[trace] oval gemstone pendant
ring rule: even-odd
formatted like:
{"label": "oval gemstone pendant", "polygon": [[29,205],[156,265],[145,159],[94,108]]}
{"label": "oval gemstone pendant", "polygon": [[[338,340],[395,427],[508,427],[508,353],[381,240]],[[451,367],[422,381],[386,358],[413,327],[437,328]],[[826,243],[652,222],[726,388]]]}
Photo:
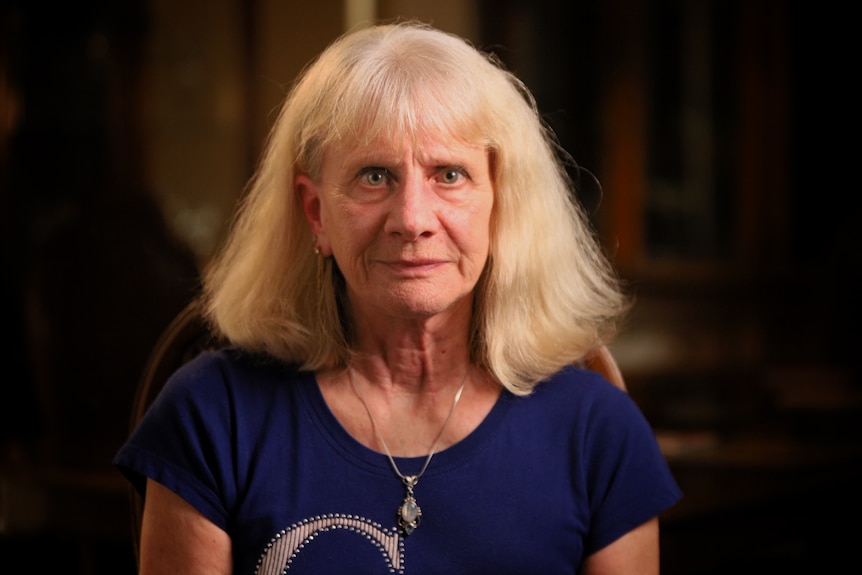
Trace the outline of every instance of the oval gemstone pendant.
{"label": "oval gemstone pendant", "polygon": [[399,508],[398,513],[398,523],[405,535],[409,535],[413,533],[418,526],[421,518],[421,509],[412,495],[408,494]]}

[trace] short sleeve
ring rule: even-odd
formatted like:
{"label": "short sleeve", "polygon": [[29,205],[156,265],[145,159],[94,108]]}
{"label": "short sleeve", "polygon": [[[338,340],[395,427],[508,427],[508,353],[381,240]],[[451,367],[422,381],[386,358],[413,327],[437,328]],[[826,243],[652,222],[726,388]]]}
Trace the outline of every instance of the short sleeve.
{"label": "short sleeve", "polygon": [[151,478],[176,493],[222,529],[226,529],[230,509],[236,490],[231,453],[233,444],[231,399],[226,382],[228,372],[213,354],[206,352],[181,368],[170,378],[161,392],[115,457],[114,464],[143,497],[147,478]]}
{"label": "short sleeve", "polygon": [[652,428],[631,397],[616,388],[606,386],[596,399],[595,409],[591,410],[585,448],[586,474],[591,520],[589,535],[585,544],[585,553],[588,555],[608,545],[623,535],[669,508],[681,498],[682,494],[660,449]]}

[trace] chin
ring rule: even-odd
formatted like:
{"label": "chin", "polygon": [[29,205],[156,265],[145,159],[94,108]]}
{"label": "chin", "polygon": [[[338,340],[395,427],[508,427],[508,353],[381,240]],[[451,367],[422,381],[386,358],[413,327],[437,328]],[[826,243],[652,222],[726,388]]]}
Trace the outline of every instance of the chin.
{"label": "chin", "polygon": [[397,297],[388,298],[381,304],[381,308],[389,313],[405,319],[427,319],[442,314],[458,313],[459,309],[469,314],[470,310],[470,305],[459,305],[468,300],[461,297],[450,297],[438,290],[430,293],[423,291],[419,293],[401,294]]}

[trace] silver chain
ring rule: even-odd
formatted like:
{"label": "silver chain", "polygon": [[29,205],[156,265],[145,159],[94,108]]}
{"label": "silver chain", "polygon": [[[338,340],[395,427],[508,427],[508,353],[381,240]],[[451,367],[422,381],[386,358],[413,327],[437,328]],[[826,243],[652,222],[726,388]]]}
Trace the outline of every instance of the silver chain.
{"label": "silver chain", "polygon": [[351,386],[363,405],[367,413],[376,437],[383,447],[393,469],[397,476],[401,478],[405,485],[411,488],[417,484],[419,478],[423,475],[431,460],[460,399],[465,386],[469,369],[465,373],[458,390],[455,395],[451,408],[441,428],[421,469],[417,475],[407,476],[401,473],[386,443],[381,434],[371,411],[358,387],[356,386],[352,368],[348,367],[348,375]]}

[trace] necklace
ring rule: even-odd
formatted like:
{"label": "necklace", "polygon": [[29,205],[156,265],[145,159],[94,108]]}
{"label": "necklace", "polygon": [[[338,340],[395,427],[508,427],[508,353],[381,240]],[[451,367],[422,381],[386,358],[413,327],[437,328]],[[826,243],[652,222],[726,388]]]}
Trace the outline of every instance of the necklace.
{"label": "necklace", "polygon": [[412,534],[418,526],[421,518],[422,512],[414,496],[414,488],[427,468],[431,460],[460,399],[465,386],[469,370],[467,370],[455,395],[449,412],[419,472],[415,475],[404,475],[399,469],[389,450],[387,445],[380,432],[371,411],[362,394],[355,383],[352,369],[348,367],[348,375],[351,386],[354,392],[360,400],[367,413],[376,437],[383,447],[395,474],[401,479],[405,486],[406,492],[404,500],[397,510],[397,518],[398,524],[405,536]]}

